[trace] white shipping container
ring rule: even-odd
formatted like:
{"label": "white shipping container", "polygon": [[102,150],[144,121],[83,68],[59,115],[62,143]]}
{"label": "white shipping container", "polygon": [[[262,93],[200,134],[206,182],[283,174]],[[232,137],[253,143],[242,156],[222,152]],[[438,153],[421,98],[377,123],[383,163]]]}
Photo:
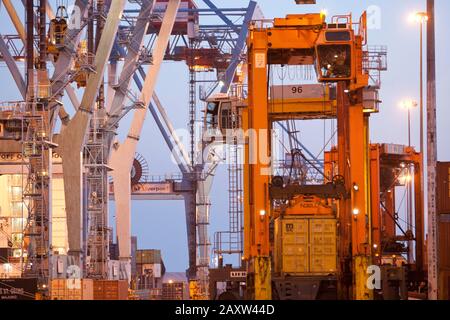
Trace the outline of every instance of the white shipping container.
{"label": "white shipping container", "polygon": [[161,269],[161,264],[143,264],[142,269],[142,273],[145,274],[150,273],[153,277],[157,278],[161,278],[162,274]]}
{"label": "white shipping container", "polygon": [[392,144],[385,144],[384,143],[383,148],[384,153],[388,154],[399,155],[403,155],[407,152],[405,152],[405,147],[404,145]]}

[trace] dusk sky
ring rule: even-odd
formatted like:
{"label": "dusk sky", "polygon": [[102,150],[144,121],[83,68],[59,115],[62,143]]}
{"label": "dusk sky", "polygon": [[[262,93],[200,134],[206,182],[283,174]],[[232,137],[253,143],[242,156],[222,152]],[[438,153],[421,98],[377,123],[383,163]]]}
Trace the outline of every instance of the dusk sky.
{"label": "dusk sky", "polygon": [[[425,11],[425,0],[370,0],[318,0],[316,5],[297,6],[294,0],[258,0],[258,4],[266,18],[282,17],[288,14],[314,12],[326,9],[329,16],[352,13],[356,22],[362,12],[371,6],[380,7],[381,28],[369,30],[368,40],[370,45],[386,45],[388,49],[388,71],[382,75],[381,112],[371,117],[371,143],[386,143],[407,144],[407,114],[399,105],[403,99],[409,98],[419,101],[419,27],[417,23],[409,21],[408,17],[414,11]],[[183,202],[135,201],[132,206],[132,234],[138,236],[138,248],[161,248],[167,271],[184,271],[187,267],[187,245]],[[447,16],[450,11],[450,0],[436,0],[437,80],[438,132],[438,160],[443,161],[450,161],[450,133],[447,127],[450,119],[449,101],[450,63],[448,56],[450,49],[450,39],[446,32],[450,27],[450,21]],[[165,62],[162,67],[156,90],[175,128],[186,128],[188,120],[188,70],[183,62]],[[151,174],[159,175],[178,172],[177,167],[171,162],[168,150],[153,120],[148,115],[138,150],[148,161]],[[223,164],[218,170],[211,196],[212,203],[210,236],[211,242],[215,231],[226,230],[228,222],[227,176],[226,168]],[[4,63],[0,63],[0,101],[19,100],[20,95]],[[302,142],[312,150],[318,152],[323,146],[323,133],[312,138],[308,134]],[[0,8],[1,34],[13,33],[13,28],[4,8]],[[247,7],[248,0],[214,0],[217,7]],[[418,146],[419,140],[419,114],[417,109],[412,112],[413,145]],[[131,119],[127,116],[121,124],[121,135],[126,134]],[[201,0],[196,0],[200,7],[205,7]],[[17,0],[18,7],[22,7],[21,2]],[[115,215],[111,209],[111,219]]]}

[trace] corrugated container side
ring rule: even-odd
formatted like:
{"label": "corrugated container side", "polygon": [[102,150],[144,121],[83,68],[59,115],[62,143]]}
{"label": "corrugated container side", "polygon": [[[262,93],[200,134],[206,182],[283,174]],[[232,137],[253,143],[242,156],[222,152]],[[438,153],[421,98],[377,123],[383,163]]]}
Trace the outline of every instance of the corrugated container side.
{"label": "corrugated container side", "polygon": [[450,271],[450,254],[449,250],[450,246],[450,215],[440,215],[439,218],[439,263],[441,270]]}
{"label": "corrugated container side", "polygon": [[102,300],[103,298],[103,293],[104,289],[103,281],[99,280],[94,280],[93,283],[93,290],[94,300]]}
{"label": "corrugated container side", "polygon": [[182,282],[175,282],[171,283],[164,283],[162,289],[162,299],[165,300],[183,300],[184,296],[184,290],[185,284]]}
{"label": "corrugated container side", "polygon": [[437,165],[437,178],[436,185],[437,191],[436,189],[437,195],[437,210],[438,214],[450,214],[450,162],[439,162]]}
{"label": "corrugated container side", "polygon": [[274,247],[274,254],[275,258],[274,265],[275,272],[294,275],[319,274],[326,274],[335,273],[337,269],[337,242],[336,219],[332,218],[324,218],[318,219],[302,217],[298,217],[288,218],[285,217],[277,219],[275,226],[275,233],[276,243]]}
{"label": "corrugated container side", "polygon": [[153,288],[155,289],[150,289],[150,299],[153,300],[161,300],[162,298],[162,288]]}
{"label": "corrugated container side", "polygon": [[336,229],[336,219],[310,219],[310,273],[332,273],[336,272],[337,266]]}
{"label": "corrugated container side", "polygon": [[83,279],[82,284],[82,300],[94,300],[93,281],[92,279]]}
{"label": "corrugated container side", "polygon": [[93,290],[94,300],[128,300],[128,282],[124,280],[94,280],[93,286]]}
{"label": "corrugated container side", "polygon": [[79,287],[77,287],[78,284],[72,279],[53,279],[50,284],[50,300],[93,300],[92,279],[81,279],[79,283]]}
{"label": "corrugated container side", "polygon": [[137,242],[137,238],[136,236],[132,236],[131,239],[131,273],[133,277],[136,275],[136,260]]}
{"label": "corrugated container side", "polygon": [[392,144],[383,144],[382,146],[384,153],[388,154],[401,155],[405,154],[405,147],[404,145]]}
{"label": "corrugated container side", "polygon": [[439,274],[439,288],[440,286],[439,295],[439,299],[442,300],[450,300],[450,271],[440,271]]}
{"label": "corrugated container side", "polygon": [[139,264],[156,264],[161,263],[161,252],[160,250],[152,249],[149,249],[145,250],[137,250],[136,255],[136,263]]}
{"label": "corrugated container side", "polygon": [[119,300],[128,300],[128,282],[124,280],[120,280],[118,283],[118,296]]}
{"label": "corrugated container side", "polygon": [[281,257],[281,271],[285,273],[303,273],[308,272],[309,267],[308,258],[308,220],[304,219],[281,219],[279,227],[279,241],[281,248],[279,244],[279,251],[280,249],[279,257]]}

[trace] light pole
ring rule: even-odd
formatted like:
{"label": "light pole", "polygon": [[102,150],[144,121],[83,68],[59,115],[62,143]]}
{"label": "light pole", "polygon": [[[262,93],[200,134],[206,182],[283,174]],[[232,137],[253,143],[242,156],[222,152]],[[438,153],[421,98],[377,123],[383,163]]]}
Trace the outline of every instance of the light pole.
{"label": "light pole", "polygon": [[[420,153],[421,151],[420,159],[421,165],[420,163],[421,190],[424,192],[425,162],[424,159],[425,148],[424,147],[424,98],[423,87],[424,89],[423,80],[423,30],[424,24],[428,24],[429,17],[426,12],[418,12],[411,16],[415,21],[419,23],[420,29],[420,94]],[[424,194],[422,192],[421,198],[421,206],[420,211],[423,216],[425,212],[424,207]],[[416,237],[421,238],[422,230],[417,229],[418,228],[423,229],[420,225],[416,226]],[[416,261],[418,268],[421,269],[423,265],[423,261]],[[423,245],[420,242],[419,245]]]}
{"label": "light pole", "polygon": [[408,146],[411,147],[411,109],[417,107],[418,103],[416,101],[412,100],[403,100],[401,103],[402,108],[406,109],[407,110],[408,118]]}
{"label": "light pole", "polygon": [[[412,166],[408,163],[407,171],[407,175],[408,179],[405,180],[407,185],[407,224],[411,231],[413,230],[413,206],[412,201],[413,197],[412,186],[413,180],[412,182],[413,171]],[[413,100],[405,100],[400,104],[403,108],[407,109],[408,119],[408,147],[411,147],[411,109],[417,107],[418,103]],[[413,244],[414,246],[414,241],[410,240],[408,243],[408,263],[412,264],[414,261],[414,249]]]}
{"label": "light pole", "polygon": [[[422,165],[424,163],[423,158],[424,160],[424,95],[423,72],[423,29],[424,23],[428,21],[428,16],[426,12],[417,12],[415,15],[415,21],[419,22],[420,30],[420,149],[422,161]],[[423,173],[422,177],[423,178]]]}

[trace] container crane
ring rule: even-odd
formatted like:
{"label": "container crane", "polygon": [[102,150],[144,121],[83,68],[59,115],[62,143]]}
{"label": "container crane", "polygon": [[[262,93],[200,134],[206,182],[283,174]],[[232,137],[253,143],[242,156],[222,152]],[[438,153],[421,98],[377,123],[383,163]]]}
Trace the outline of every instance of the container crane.
{"label": "container crane", "polygon": [[[336,218],[340,220],[341,227],[338,235],[341,239],[339,254],[341,260],[337,267],[342,275],[346,264],[350,264],[353,275],[354,293],[353,297],[357,299],[370,299],[372,294],[365,285],[367,279],[366,268],[370,264],[371,244],[368,221],[370,214],[367,201],[368,189],[367,153],[368,147],[368,117],[364,110],[362,99],[363,88],[368,85],[368,75],[363,70],[363,47],[367,39],[365,13],[361,18],[358,31],[354,30],[351,16],[334,16],[331,23],[326,23],[324,14],[306,14],[302,15],[289,15],[285,18],[275,19],[272,26],[266,26],[265,22],[255,22],[248,38],[248,48],[249,70],[248,85],[249,106],[243,116],[244,129],[252,129],[259,133],[259,139],[250,142],[257,145],[246,145],[245,149],[246,159],[244,168],[245,222],[244,232],[245,246],[244,254],[248,267],[247,289],[249,298],[258,299],[272,299],[272,270],[271,245],[269,239],[269,223],[276,217],[272,201],[281,197],[289,188],[278,181],[270,179],[270,164],[267,160],[270,155],[270,136],[267,132],[273,125],[273,115],[269,100],[267,68],[272,64],[294,65],[315,64],[319,82],[328,83],[337,83],[337,107],[339,168],[335,177],[331,177],[331,185],[306,186],[293,192],[299,195],[310,194],[336,200],[337,212]],[[275,286],[286,284],[287,279],[282,277]],[[358,191],[352,190],[352,185],[358,185]],[[255,150],[259,150],[259,157],[255,157]],[[302,118],[301,109],[296,117]],[[351,234],[346,226],[351,226]],[[301,216],[300,210],[294,213]]]}

